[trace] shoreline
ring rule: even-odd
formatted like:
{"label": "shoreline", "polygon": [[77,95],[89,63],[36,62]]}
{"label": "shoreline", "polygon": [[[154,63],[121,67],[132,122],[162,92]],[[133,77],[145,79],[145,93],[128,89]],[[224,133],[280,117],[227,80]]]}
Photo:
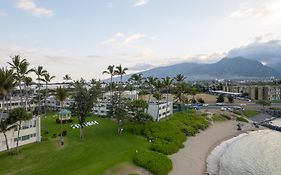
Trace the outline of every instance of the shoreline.
{"label": "shoreline", "polygon": [[211,152],[215,148],[223,142],[239,135],[251,131],[255,131],[263,128],[256,128],[252,127],[251,123],[243,123],[242,131],[238,131],[236,125],[241,122],[236,121],[232,120],[228,120],[230,121],[216,122],[211,124],[206,130],[202,131],[193,137],[189,137],[185,143],[184,141],[184,148],[180,149],[179,152],[169,156],[173,163],[173,170],[168,175],[184,175],[188,174],[192,175],[197,174],[206,174],[207,168],[207,159]]}

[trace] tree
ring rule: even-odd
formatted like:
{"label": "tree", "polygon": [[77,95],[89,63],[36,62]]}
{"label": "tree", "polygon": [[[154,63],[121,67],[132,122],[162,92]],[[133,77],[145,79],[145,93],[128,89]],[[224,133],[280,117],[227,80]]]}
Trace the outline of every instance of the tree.
{"label": "tree", "polygon": [[50,81],[56,77],[54,76],[50,76],[50,75],[47,71],[43,76],[43,78],[40,78],[41,81],[45,83],[45,88],[46,86],[45,91],[45,97],[44,102],[45,100],[44,106],[45,120],[44,124],[45,122],[45,128],[47,134],[48,132],[48,130],[46,121],[47,113],[47,109],[48,107],[46,103],[47,101],[47,99],[49,95],[48,84],[48,83],[52,82]]}
{"label": "tree", "polygon": [[130,103],[130,109],[134,114],[133,119],[135,122],[144,124],[145,123],[152,120],[152,118],[148,113],[144,112],[147,111],[149,106],[147,102],[143,100],[135,100],[131,102]]}
{"label": "tree", "polygon": [[197,100],[198,102],[203,104],[204,103],[206,102],[201,98],[198,98]]}
{"label": "tree", "polygon": [[[56,93],[55,95],[56,101],[57,99],[60,103],[61,111],[63,108],[63,104],[65,100],[68,96],[68,94],[66,90],[67,89],[65,89],[60,86],[60,87],[56,89]],[[60,121],[61,129],[60,127],[61,131],[61,135],[60,133],[61,137],[61,141],[63,139],[62,130],[62,117],[61,117]]]}
{"label": "tree", "polygon": [[114,72],[115,75],[119,75],[120,77],[120,81],[122,85],[123,80],[122,79],[124,75],[125,75],[127,70],[129,69],[125,67],[124,69],[121,65],[118,66],[116,66],[116,68]]}
{"label": "tree", "polygon": [[195,96],[198,92],[198,90],[194,87],[191,88],[192,102],[195,103],[196,103]]}
{"label": "tree", "polygon": [[188,84],[185,82],[180,82],[178,83],[177,83],[174,89],[174,93],[176,102],[177,102],[181,103],[185,101],[187,97],[186,98],[186,93],[188,93],[189,89]]}
{"label": "tree", "polygon": [[67,81],[64,83],[67,83],[68,85],[67,87],[69,88],[69,86],[70,81],[73,79],[69,76],[71,75],[66,74],[63,78],[63,80]]}
{"label": "tree", "polygon": [[38,85],[37,83],[38,89],[38,116],[40,116],[41,112],[41,94],[40,90],[41,84],[40,85],[41,77],[42,77],[48,72],[42,68],[44,67],[40,66],[38,66],[38,67],[31,70],[32,71],[37,75],[37,77]]}
{"label": "tree", "polygon": [[77,116],[78,121],[80,125],[80,139],[83,139],[84,137],[84,130],[83,132],[84,125],[83,125],[86,119],[86,118],[90,113],[92,111],[94,100],[93,94],[90,93],[92,92],[85,87],[84,88],[82,83],[75,88],[75,93],[73,96],[74,103],[71,106],[71,110],[73,115]]}
{"label": "tree", "polygon": [[30,86],[32,85],[33,81],[31,77],[29,77],[25,76],[23,80],[25,87],[25,106],[27,107],[28,106],[29,111],[31,107],[30,106],[30,102],[28,97],[28,93],[30,90]]}
{"label": "tree", "polygon": [[[166,114],[167,116],[168,108],[168,101],[169,103],[168,97],[171,86],[173,82],[173,79],[167,76],[168,77],[166,77],[162,79],[163,81],[163,85],[166,89],[166,106],[167,104],[166,109]],[[171,108],[170,110],[172,110]]]}
{"label": "tree", "polygon": [[217,98],[217,101],[215,102],[219,103],[223,103],[224,101],[224,97],[221,93]]}
{"label": "tree", "polygon": [[[23,105],[22,92],[21,84],[25,76],[32,71],[28,69],[29,64],[26,59],[23,59],[21,60],[19,55],[15,55],[17,56],[12,57],[12,62],[10,63],[9,61],[8,63],[15,72],[15,76],[20,90],[20,97],[21,105]],[[25,92],[26,90],[26,85],[25,87]]]}
{"label": "tree", "polygon": [[228,98],[229,103],[233,103],[234,102],[234,98],[235,97],[231,96],[226,97]]}
{"label": "tree", "polygon": [[114,65],[110,65],[106,68],[108,69],[102,72],[104,74],[109,74],[110,76],[110,99],[112,99],[112,95],[114,94],[112,94],[113,86],[113,78],[115,75],[115,71],[114,70],[115,66]]}
{"label": "tree", "polygon": [[184,80],[187,78],[185,76],[181,74],[177,74],[175,78],[173,79],[175,79],[177,83],[181,83],[185,81]]}
{"label": "tree", "polygon": [[[134,90],[137,90],[137,86],[138,88],[141,84],[143,78],[142,77],[142,73],[137,73],[139,74],[132,74],[130,78],[129,77],[129,81],[131,81],[132,82],[134,86]],[[136,98],[134,99],[137,99],[137,95],[136,93]]]}
{"label": "tree", "polygon": [[151,95],[152,94],[153,94],[154,85],[155,85],[157,78],[155,77],[150,76],[146,78],[145,83],[149,84],[148,85],[150,90],[148,99],[148,103],[150,103]]}
{"label": "tree", "polygon": [[0,120],[0,132],[2,132],[5,138],[5,140],[7,151],[9,151],[9,146],[7,137],[6,132],[15,127],[16,127],[16,125],[10,122],[9,118],[6,119],[2,118]]}
{"label": "tree", "polygon": [[[2,107],[1,118],[3,114],[5,109],[4,108],[6,99],[7,99],[11,92],[14,87],[15,87],[16,83],[15,75],[12,69],[8,69],[3,67],[0,70],[0,96],[1,96],[3,100],[2,101]],[[9,111],[9,105],[6,105],[6,109],[8,113]]]}
{"label": "tree", "polygon": [[26,121],[31,119],[32,117],[33,116],[29,113],[28,113],[26,109],[22,107],[20,107],[12,109],[9,113],[9,117],[11,121],[13,121],[12,123],[20,122],[18,123],[18,127],[17,139],[16,148],[18,152],[19,150],[18,145],[19,141],[19,137],[21,128],[22,121]]}

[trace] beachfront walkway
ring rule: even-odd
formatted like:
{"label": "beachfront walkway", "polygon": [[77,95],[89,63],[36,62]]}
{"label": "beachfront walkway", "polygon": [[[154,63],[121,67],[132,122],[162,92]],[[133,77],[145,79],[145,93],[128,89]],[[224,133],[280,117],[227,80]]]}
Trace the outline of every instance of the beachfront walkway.
{"label": "beachfront walkway", "polygon": [[207,157],[214,147],[224,140],[232,137],[249,130],[253,129],[250,124],[246,124],[242,127],[243,131],[237,131],[237,121],[227,121],[223,122],[217,122],[212,125],[206,130],[201,132],[194,137],[189,137],[184,144],[184,148],[177,153],[169,156],[173,163],[173,170],[168,175],[201,175],[205,173],[206,164],[205,162]]}

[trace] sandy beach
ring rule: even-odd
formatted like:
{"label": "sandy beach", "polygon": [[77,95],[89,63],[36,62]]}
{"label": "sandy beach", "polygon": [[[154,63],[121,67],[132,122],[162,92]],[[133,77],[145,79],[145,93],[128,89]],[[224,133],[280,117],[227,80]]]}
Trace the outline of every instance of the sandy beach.
{"label": "sandy beach", "polygon": [[209,128],[204,131],[202,131],[194,137],[189,137],[184,144],[184,148],[177,153],[169,156],[173,163],[173,170],[168,175],[200,175],[205,174],[206,168],[206,160],[210,152],[219,144],[223,141],[238,135],[244,132],[255,129],[249,124],[243,123],[242,131],[237,131],[237,126],[238,122],[232,120],[230,121],[220,122],[216,122],[212,124]]}

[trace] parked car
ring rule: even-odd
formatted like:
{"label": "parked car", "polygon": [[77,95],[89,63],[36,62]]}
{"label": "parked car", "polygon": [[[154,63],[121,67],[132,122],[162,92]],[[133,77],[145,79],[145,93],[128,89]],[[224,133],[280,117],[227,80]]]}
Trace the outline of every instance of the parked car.
{"label": "parked car", "polygon": [[216,106],[224,106],[224,103],[216,103]]}
{"label": "parked car", "polygon": [[210,105],[208,104],[203,104],[202,106],[206,107]]}

